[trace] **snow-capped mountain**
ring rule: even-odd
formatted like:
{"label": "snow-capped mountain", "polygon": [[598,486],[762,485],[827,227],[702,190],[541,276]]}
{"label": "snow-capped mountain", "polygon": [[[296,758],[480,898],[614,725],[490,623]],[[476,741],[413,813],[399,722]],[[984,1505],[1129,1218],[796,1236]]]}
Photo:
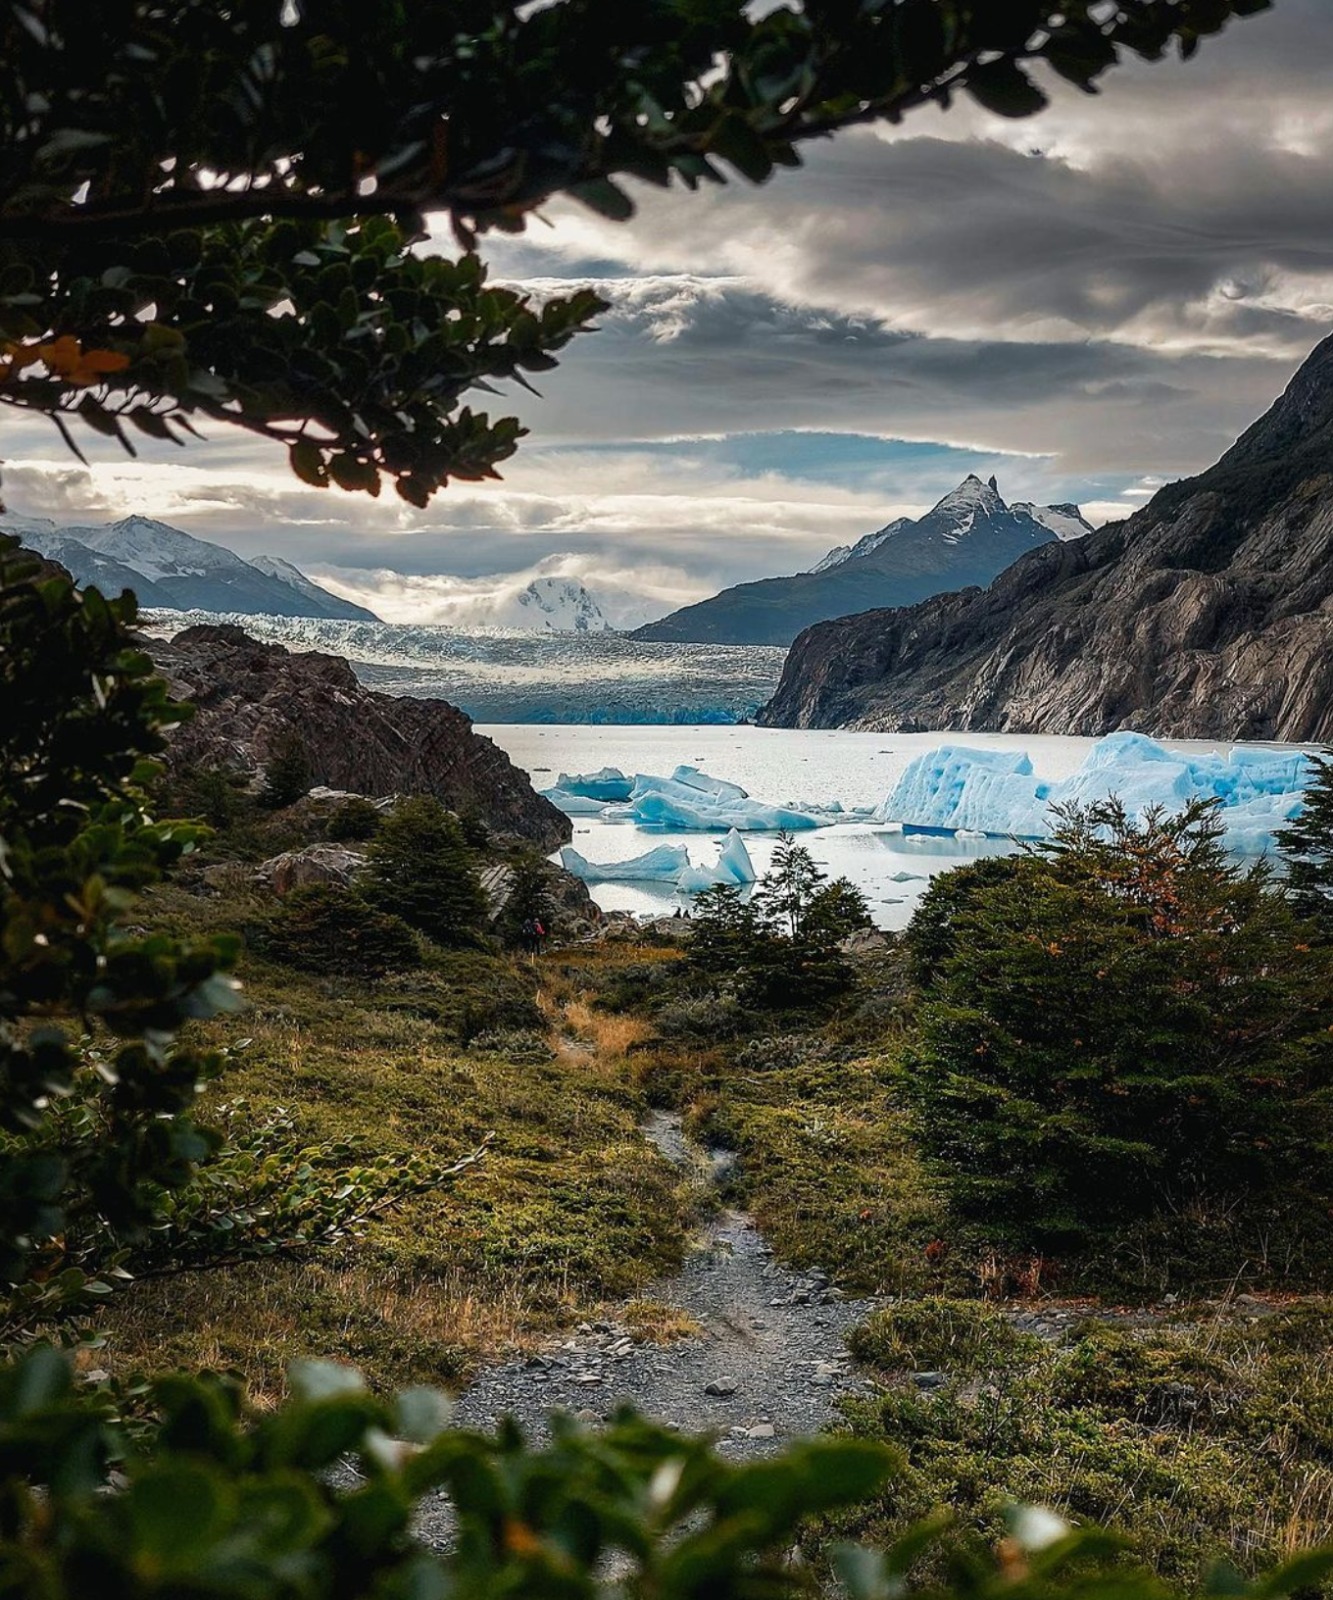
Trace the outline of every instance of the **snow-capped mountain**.
{"label": "snow-capped mountain", "polygon": [[[939,534],[946,543],[955,544],[972,530],[978,515],[988,520],[1005,512],[1031,519],[1049,530],[1063,542],[1080,538],[1093,530],[1076,504],[1042,506],[1029,502],[1017,502],[1007,506],[1000,496],[995,478],[985,482],[975,475],[970,475],[958,487],[943,498],[927,516],[946,524]],[[812,569],[811,573],[820,573],[872,553],[904,529],[912,526],[912,518],[899,518],[882,529],[865,536],[854,545],[835,547]]]}
{"label": "snow-capped mountain", "polygon": [[530,626],[535,626],[542,631],[583,633],[611,631],[611,627],[597,603],[584,586],[576,580],[551,577],[534,579],[516,598],[514,605]]}
{"label": "snow-capped mountain", "polygon": [[322,589],[289,563],[273,557],[250,563],[227,548],[194,537],[155,519],[134,515],[113,523],[58,525],[51,519],[8,515],[0,520],[0,530],[16,533],[27,546],[65,566],[77,581],[109,590],[134,589],[143,607],[374,621],[375,615]]}
{"label": "snow-capped mountain", "polygon": [[635,638],[651,641],[691,641],[742,644],[789,644],[805,628],[822,621],[877,608],[915,603],[938,593],[987,584],[1033,546],[1081,536],[1090,530],[1076,506],[1006,505],[995,482],[970,475],[920,519],[899,518],[848,547],[834,548],[812,571],[739,585],[636,631]]}

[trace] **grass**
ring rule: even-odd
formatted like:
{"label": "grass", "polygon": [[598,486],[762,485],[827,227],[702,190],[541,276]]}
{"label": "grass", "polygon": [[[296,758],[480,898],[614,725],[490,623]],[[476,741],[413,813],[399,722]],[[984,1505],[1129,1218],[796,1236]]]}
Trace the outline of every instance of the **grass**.
{"label": "grass", "polygon": [[[1159,1574],[1193,1581],[1220,1558],[1248,1573],[1329,1537],[1333,1508],[1333,1304],[1319,1300],[1255,1319],[1226,1312],[1137,1326],[1087,1322],[1058,1348],[1016,1333],[1000,1312],[980,1305],[934,1301],[892,1308],[857,1330],[852,1346],[880,1372],[881,1394],[844,1403],[846,1424],[858,1436],[890,1441],[906,1452],[905,1467],[877,1501],[840,1525],[839,1532],[884,1541],[938,1504],[950,1504],[963,1527],[989,1542],[1000,1536],[1004,1508],[1015,1501],[1047,1505],[1075,1522],[1099,1522],[1120,1530]],[[921,1391],[909,1373],[926,1365],[949,1375],[943,1388]]]}
{"label": "grass", "polygon": [[[679,1262],[690,1226],[692,1201],[676,1170],[646,1147],[637,1127],[646,1105],[623,1060],[640,1027],[575,1005],[566,1025],[589,1033],[586,1048],[562,1053],[544,1038],[536,985],[548,982],[548,969],[467,950],[434,953],[425,967],[374,984],[325,980],[252,959],[246,963],[247,1014],[199,1030],[221,1045],[243,1031],[251,1040],[205,1099],[243,1097],[256,1117],[282,1106],[309,1141],[358,1140],[375,1153],[423,1153],[449,1161],[495,1136],[483,1166],[444,1193],[419,1196],[370,1227],[356,1244],[303,1262],[268,1262],[132,1285],[107,1309],[102,1365],[119,1372],[164,1361],[238,1369],[262,1395],[277,1392],[284,1363],[296,1354],[354,1360],[379,1384],[462,1380],[477,1366],[638,1291]],[[204,903],[176,888],[156,897],[161,920],[183,930],[245,922],[247,901]],[[614,954],[597,964],[614,971]]]}

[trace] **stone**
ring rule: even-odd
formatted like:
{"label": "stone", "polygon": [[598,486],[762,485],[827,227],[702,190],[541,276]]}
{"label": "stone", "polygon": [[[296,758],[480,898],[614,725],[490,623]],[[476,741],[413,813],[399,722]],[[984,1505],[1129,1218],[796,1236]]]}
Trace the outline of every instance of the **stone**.
{"label": "stone", "polygon": [[746,1432],[746,1436],[751,1439],[770,1439],[774,1437],[776,1431],[774,1425],[770,1423],[760,1423],[749,1428]]}
{"label": "stone", "polygon": [[936,1371],[922,1371],[913,1374],[913,1381],[919,1389],[928,1391],[943,1387],[947,1382],[946,1374]]}
{"label": "stone", "polygon": [[715,1397],[727,1397],[736,1393],[738,1386],[737,1382],[733,1377],[725,1376],[710,1380],[704,1387],[704,1394]]}
{"label": "stone", "polygon": [[280,854],[263,862],[255,871],[255,877],[282,897],[298,887],[320,883],[349,886],[366,865],[366,854],[334,843],[320,843]]}

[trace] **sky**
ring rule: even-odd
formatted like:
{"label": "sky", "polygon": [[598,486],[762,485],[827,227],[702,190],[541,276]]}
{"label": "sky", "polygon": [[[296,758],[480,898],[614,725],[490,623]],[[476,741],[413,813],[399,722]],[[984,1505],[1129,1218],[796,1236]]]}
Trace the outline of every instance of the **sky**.
{"label": "sky", "polygon": [[996,476],[1007,500],[1079,501],[1094,523],[1129,515],[1162,483],[1205,468],[1278,396],[1306,354],[1333,329],[1333,5],[1327,0],[1274,0],[1271,12],[1233,24],[1189,63],[1127,64],[1107,75],[1096,97],[1053,83],[1053,106],[1040,117],[1007,122],[967,105],[920,111],[895,130],[860,130],[807,149],[804,169],[695,195],[638,188],[639,212],[629,224],[610,224],[569,201],[555,201],[524,235],[482,241],[493,275],[545,295],[592,282],[611,303],[596,332],[576,340],[533,397],[485,404],[521,416],[531,433],[497,485],[448,487],[425,509],[300,486],[273,448],[224,429],[182,452],[156,446],[132,463],[106,440],[85,440],[91,470],[75,462],[44,423],[0,418],[9,509],[75,522],[147,513],[248,555],[276,552],[391,621],[446,620],[463,602],[549,574],[581,578],[616,621],[660,613],[737,581],[801,569],[899,515],[922,513],[970,471]]}

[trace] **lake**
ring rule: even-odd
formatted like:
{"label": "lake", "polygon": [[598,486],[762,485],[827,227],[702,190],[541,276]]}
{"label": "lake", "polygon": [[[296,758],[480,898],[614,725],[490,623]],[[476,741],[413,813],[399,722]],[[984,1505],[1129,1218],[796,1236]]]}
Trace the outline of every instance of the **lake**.
{"label": "lake", "polygon": [[[624,726],[488,724],[477,729],[495,741],[540,789],[554,786],[560,772],[581,773],[612,765],[627,773],[668,774],[682,762],[744,787],[757,799],[780,804],[841,803],[845,808],[880,805],[912,759],[949,741],[992,750],[1027,751],[1037,772],[1054,780],[1070,776],[1082,763],[1095,741],[1087,738],[969,733],[882,734],[835,730],[779,730],[740,726]],[[930,878],[971,858],[1009,853],[1014,847],[1004,840],[907,834],[867,821],[851,821],[801,834],[801,841],[831,876],[845,875],[867,895],[876,924],[891,931],[904,928]],[[595,863],[635,857],[656,844],[685,844],[698,865],[715,860],[720,835],[642,826],[594,817],[574,817],[574,847]],[[678,900],[672,887],[645,883],[606,883],[589,886],[599,906],[645,914],[670,914]],[[745,839],[757,872],[767,869],[776,840],[774,835],[749,833]],[[1226,748],[1214,742],[1162,741],[1174,752],[1203,753]]]}

